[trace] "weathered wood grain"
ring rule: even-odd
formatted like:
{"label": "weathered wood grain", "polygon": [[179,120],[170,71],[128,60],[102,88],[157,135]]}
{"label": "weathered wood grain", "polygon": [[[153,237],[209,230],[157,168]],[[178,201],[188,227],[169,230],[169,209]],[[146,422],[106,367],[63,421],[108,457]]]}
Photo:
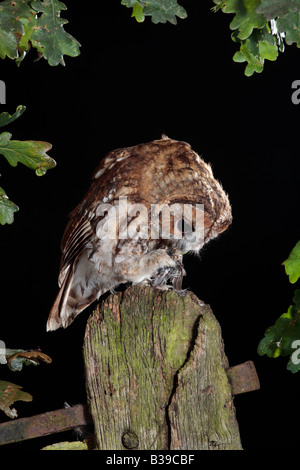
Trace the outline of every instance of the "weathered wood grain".
{"label": "weathered wood grain", "polygon": [[228,365],[224,350],[220,327],[210,308],[189,291],[184,298],[171,291],[158,291],[146,286],[134,286],[121,293],[112,294],[100,304],[88,320],[83,347],[89,408],[93,418],[98,448],[104,450],[145,449],[149,450],[178,449],[242,449],[230,385],[226,373]]}

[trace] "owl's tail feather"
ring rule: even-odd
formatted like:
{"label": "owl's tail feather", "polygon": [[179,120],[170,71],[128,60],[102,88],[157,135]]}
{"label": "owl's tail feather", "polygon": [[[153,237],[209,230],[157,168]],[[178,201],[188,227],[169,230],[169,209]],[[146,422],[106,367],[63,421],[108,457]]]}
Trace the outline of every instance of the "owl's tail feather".
{"label": "owl's tail feather", "polygon": [[[88,263],[82,263],[80,259],[76,266],[69,266],[68,270],[63,280],[58,294],[49,315],[47,323],[47,331],[53,331],[61,327],[66,328],[72,323],[76,316],[96,300],[102,293],[100,277],[87,271],[91,268],[89,261]],[[81,270],[83,264],[85,269]],[[87,285],[87,279],[89,279],[89,283]]]}

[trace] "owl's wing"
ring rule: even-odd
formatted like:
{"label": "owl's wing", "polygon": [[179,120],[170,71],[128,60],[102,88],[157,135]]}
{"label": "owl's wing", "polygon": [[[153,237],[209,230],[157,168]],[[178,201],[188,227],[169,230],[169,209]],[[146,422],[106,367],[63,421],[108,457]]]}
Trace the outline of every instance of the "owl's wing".
{"label": "owl's wing", "polygon": [[62,251],[62,257],[58,282],[60,289],[49,315],[47,326],[47,331],[54,330],[62,326],[67,327],[80,312],[96,299],[97,295],[97,291],[91,291],[91,288],[87,288],[87,279],[93,275],[94,268],[89,261],[88,256],[88,248],[94,233],[91,224],[92,214],[80,218],[80,213],[73,213],[64,234],[61,247]]}
{"label": "owl's wing", "polygon": [[103,181],[106,172],[120,162],[124,158],[124,154],[128,155],[122,147],[107,154],[105,158],[101,161],[92,176],[92,184],[89,190],[84,197],[82,202],[70,213],[70,220],[66,228],[62,239],[61,246],[62,256],[60,268],[59,287],[64,280],[65,270],[80,254],[87,244],[94,237],[94,232],[91,223],[95,216],[97,206],[101,200],[105,195],[104,191],[105,183],[101,185],[98,179],[101,175]]}
{"label": "owl's wing", "polygon": [[112,168],[116,169],[130,154],[126,149],[120,148],[109,153],[100,163],[93,174],[91,186],[80,204],[70,213],[70,219],[63,236],[61,244],[62,255],[58,282],[60,289],[49,316],[47,324],[47,331],[56,329],[62,326],[67,327],[77,315],[101,295],[112,287],[108,281],[108,276],[102,281],[93,259],[95,248],[95,238],[96,225],[104,216],[96,215],[98,205],[104,200],[111,183],[111,177],[107,174]]}
{"label": "owl's wing", "polygon": [[59,278],[58,282],[60,287],[61,287],[64,281],[66,275],[70,267],[79,256],[86,247],[87,243],[91,240],[94,235],[91,224],[92,214],[85,218],[81,218],[77,219],[75,214],[71,220],[64,233],[61,245],[62,256],[61,260]]}

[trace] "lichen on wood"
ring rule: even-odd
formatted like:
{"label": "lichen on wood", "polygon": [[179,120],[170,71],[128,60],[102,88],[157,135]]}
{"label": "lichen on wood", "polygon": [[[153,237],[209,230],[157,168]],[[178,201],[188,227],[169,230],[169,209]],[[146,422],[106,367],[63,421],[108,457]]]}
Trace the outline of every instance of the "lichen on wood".
{"label": "lichen on wood", "polygon": [[172,291],[156,290],[147,286],[132,286],[123,293],[113,294],[99,304],[88,320],[83,347],[86,375],[86,384],[89,407],[93,418],[98,449],[123,450],[127,448],[144,450],[182,449],[241,449],[241,445],[230,386],[226,375],[227,361],[224,351],[220,328],[209,306],[205,305],[193,294],[189,292],[183,297]]}

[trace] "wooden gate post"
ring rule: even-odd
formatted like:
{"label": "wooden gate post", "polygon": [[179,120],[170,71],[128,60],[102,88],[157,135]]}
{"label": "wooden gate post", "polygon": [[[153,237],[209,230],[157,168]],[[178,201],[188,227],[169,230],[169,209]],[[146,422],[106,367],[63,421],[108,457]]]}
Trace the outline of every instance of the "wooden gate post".
{"label": "wooden gate post", "polygon": [[159,291],[147,286],[132,286],[123,293],[113,294],[100,303],[88,320],[83,347],[88,401],[90,412],[93,418],[98,449],[107,450],[137,449],[142,450],[202,450],[206,449],[229,450],[242,449],[231,389],[226,372],[228,365],[224,350],[220,327],[209,306],[204,304],[190,291],[183,298],[173,291]]}

